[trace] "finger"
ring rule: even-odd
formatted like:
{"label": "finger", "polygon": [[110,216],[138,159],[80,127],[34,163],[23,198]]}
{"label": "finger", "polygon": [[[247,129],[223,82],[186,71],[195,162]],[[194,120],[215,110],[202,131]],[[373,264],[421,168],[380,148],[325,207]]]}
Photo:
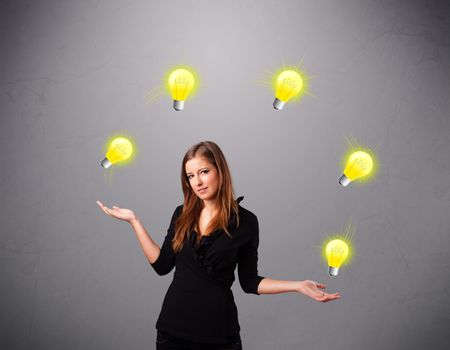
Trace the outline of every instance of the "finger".
{"label": "finger", "polygon": [[107,211],[108,210],[110,209],[106,206],[102,204],[104,203],[99,202],[99,205],[102,210],[106,213],[108,214]]}
{"label": "finger", "polygon": [[121,209],[119,207],[115,206],[111,207],[114,209]]}
{"label": "finger", "polygon": [[331,301],[339,299],[340,298],[328,298],[330,299],[322,300],[322,303],[329,303]]}
{"label": "finger", "polygon": [[97,200],[96,202],[101,209],[103,206],[103,204],[99,201]]}
{"label": "finger", "polygon": [[321,289],[325,289],[326,287],[326,285],[325,284],[317,283],[316,282],[316,286]]}
{"label": "finger", "polygon": [[102,208],[105,213],[110,216],[113,216],[110,211],[109,208],[105,207],[103,208]]}
{"label": "finger", "polygon": [[340,295],[333,294],[329,294],[329,295],[324,296],[322,300],[324,302],[326,302],[334,300],[340,299]]}
{"label": "finger", "polygon": [[327,302],[329,297],[327,296],[321,296],[320,298],[319,296],[319,301],[322,302]]}
{"label": "finger", "polygon": [[340,297],[336,297],[338,296],[334,297],[330,297],[326,298],[323,302],[327,302],[340,299]]}
{"label": "finger", "polygon": [[120,212],[118,209],[110,208],[107,209],[110,215],[116,218],[120,218],[121,213]]}
{"label": "finger", "polygon": [[318,292],[312,297],[315,299],[319,301],[321,301],[325,298],[327,294],[326,294],[322,292]]}
{"label": "finger", "polygon": [[337,293],[333,293],[335,294],[325,294],[325,297],[330,298],[339,298],[341,295]]}
{"label": "finger", "polygon": [[115,214],[114,213],[116,210],[106,207],[107,212],[111,214]]}
{"label": "finger", "polygon": [[317,301],[322,302],[326,302],[327,301],[327,297],[325,296],[321,296],[317,298]]}
{"label": "finger", "polygon": [[337,299],[340,298],[340,294],[339,293],[335,293],[331,294],[323,292],[320,292],[320,295],[315,297],[317,301],[325,302],[331,300]]}

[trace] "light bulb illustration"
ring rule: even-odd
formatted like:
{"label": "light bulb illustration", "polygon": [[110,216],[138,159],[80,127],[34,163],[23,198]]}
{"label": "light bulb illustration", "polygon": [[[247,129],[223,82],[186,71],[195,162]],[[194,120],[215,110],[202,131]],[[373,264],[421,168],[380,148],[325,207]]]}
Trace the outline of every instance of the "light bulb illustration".
{"label": "light bulb illustration", "polygon": [[193,73],[187,69],[183,68],[179,68],[174,70],[169,74],[167,83],[173,99],[173,106],[176,111],[184,110],[184,104],[189,95],[196,84],[196,80]]}
{"label": "light bulb illustration", "polygon": [[342,186],[346,187],[350,182],[361,178],[370,174],[373,168],[373,160],[370,154],[366,152],[362,151],[354,151],[349,157],[347,161],[345,169],[342,176],[339,178],[339,182]]}
{"label": "light bulb illustration", "polygon": [[125,160],[129,159],[133,152],[133,146],[131,142],[127,138],[121,137],[115,137],[111,142],[108,147],[108,149],[105,158],[101,161],[101,166],[106,169],[110,167],[114,164],[125,161]]}
{"label": "light bulb illustration", "polygon": [[289,69],[281,72],[277,77],[275,83],[275,99],[273,103],[273,107],[278,110],[282,110],[285,104],[291,99],[296,96],[301,92],[303,85],[303,80],[301,76],[298,72],[294,70]]}
{"label": "light bulb illustration", "polygon": [[349,254],[349,248],[347,244],[343,240],[339,239],[334,239],[327,243],[325,250],[325,253],[327,260],[329,268],[328,272],[330,276],[337,276],[340,268],[347,258]]}

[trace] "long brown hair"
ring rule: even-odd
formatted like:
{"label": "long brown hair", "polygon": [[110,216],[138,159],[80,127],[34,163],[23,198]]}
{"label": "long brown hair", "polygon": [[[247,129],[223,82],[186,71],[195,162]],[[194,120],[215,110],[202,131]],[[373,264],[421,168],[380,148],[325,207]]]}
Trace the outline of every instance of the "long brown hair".
{"label": "long brown hair", "polygon": [[[181,169],[181,183],[184,196],[184,203],[182,212],[176,221],[175,230],[175,235],[172,241],[173,250],[176,252],[180,251],[187,236],[192,230],[197,229],[198,232],[200,214],[204,206],[203,202],[194,192],[190,185],[185,168],[187,162],[196,157],[202,157],[206,159],[216,168],[219,178],[219,187],[215,198],[218,205],[218,212],[214,218],[212,218],[206,230],[207,234],[221,228],[231,237],[227,227],[232,216],[235,215],[237,228],[239,226],[238,205],[234,198],[234,193],[231,175],[227,162],[223,153],[217,144],[211,141],[203,141],[192,146],[186,153],[183,159]],[[201,237],[197,236],[197,241]]]}

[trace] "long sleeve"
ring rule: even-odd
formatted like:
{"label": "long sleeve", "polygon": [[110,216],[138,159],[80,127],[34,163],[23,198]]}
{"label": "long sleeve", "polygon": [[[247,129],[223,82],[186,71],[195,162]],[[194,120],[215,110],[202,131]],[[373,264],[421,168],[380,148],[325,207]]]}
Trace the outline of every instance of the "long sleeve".
{"label": "long sleeve", "polygon": [[181,212],[182,206],[178,206],[175,210],[172,217],[165,239],[160,250],[160,254],[157,260],[151,265],[154,269],[158,275],[166,275],[172,270],[175,265],[175,254],[172,247],[172,240],[175,234],[175,224],[176,220]]}
{"label": "long sleeve", "polygon": [[250,232],[251,237],[248,243],[240,249],[239,253],[238,272],[239,281],[242,289],[246,293],[257,294],[258,296],[257,290],[259,283],[265,278],[258,275],[258,269],[257,265],[258,261],[259,229],[258,220],[254,215],[251,223]]}

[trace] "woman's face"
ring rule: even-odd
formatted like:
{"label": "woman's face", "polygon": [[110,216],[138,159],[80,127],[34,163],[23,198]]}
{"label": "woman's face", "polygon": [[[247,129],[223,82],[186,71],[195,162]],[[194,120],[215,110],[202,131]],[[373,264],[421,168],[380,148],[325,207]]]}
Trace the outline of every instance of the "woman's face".
{"label": "woman's face", "polygon": [[189,181],[190,185],[194,192],[200,199],[205,200],[211,200],[215,199],[219,186],[219,175],[217,170],[214,165],[209,162],[206,158],[202,157],[195,157],[190,160],[186,162],[185,169],[187,177]]}

